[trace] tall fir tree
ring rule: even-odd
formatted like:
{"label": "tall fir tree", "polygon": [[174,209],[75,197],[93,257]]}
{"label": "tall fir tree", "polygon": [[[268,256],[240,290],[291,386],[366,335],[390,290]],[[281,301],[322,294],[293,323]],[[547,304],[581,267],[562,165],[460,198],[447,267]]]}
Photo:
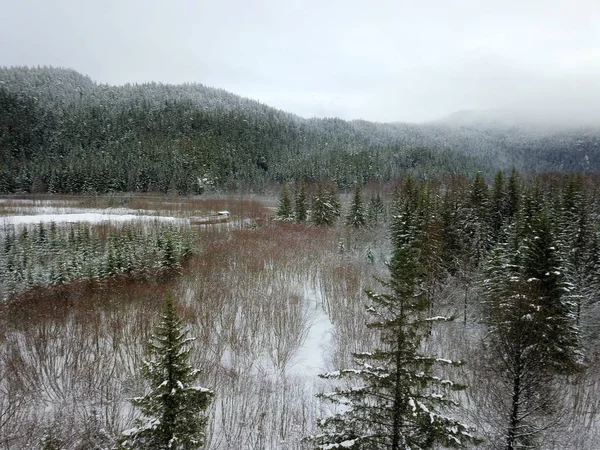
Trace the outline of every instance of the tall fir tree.
{"label": "tall fir tree", "polygon": [[548,363],[558,372],[569,372],[575,368],[579,345],[578,331],[575,324],[574,303],[572,298],[575,293],[572,285],[567,280],[564,267],[558,251],[559,246],[547,211],[544,207],[529,220],[529,229],[524,237],[520,251],[520,270],[523,278],[527,283],[531,296],[531,301],[537,306],[538,314],[542,316],[544,320],[539,323],[543,327],[539,331],[540,340],[550,353],[551,359]]}
{"label": "tall fir tree", "polygon": [[370,226],[376,226],[383,218],[385,211],[385,206],[381,197],[379,193],[375,196],[371,197],[368,203],[367,210],[367,221]]}
{"label": "tall fir tree", "polygon": [[501,235],[502,229],[505,223],[505,218],[506,190],[504,175],[502,171],[498,171],[494,179],[494,183],[492,184],[491,191],[489,209],[489,217],[492,242],[496,242],[501,239]]}
{"label": "tall fir tree", "polygon": [[504,219],[510,222],[514,219],[520,207],[521,193],[521,182],[520,177],[515,168],[513,168],[508,179],[506,190],[506,199],[503,210]]}
{"label": "tall fir tree", "polygon": [[[578,294],[575,299],[576,305],[576,318],[578,325],[585,316],[584,310],[592,308],[598,297],[598,289],[596,267],[598,255],[596,234],[591,205],[584,189],[582,175],[569,175],[563,188],[559,215],[559,235],[562,241],[562,249],[563,259],[567,269],[566,274],[570,283],[574,286]],[[589,328],[590,323],[584,325]]]}
{"label": "tall fir tree", "polygon": [[195,384],[200,373],[189,365],[190,344],[194,339],[188,337],[181,320],[175,310],[175,304],[173,296],[169,294],[164,305],[161,319],[148,348],[148,359],[144,361],[143,374],[149,385],[146,395],[131,399],[132,404],[140,410],[144,419],[139,419],[135,427],[123,432],[122,447],[128,449],[162,450],[166,449],[183,450],[196,450],[202,448],[205,442],[205,428],[207,421],[206,411],[210,404],[214,393],[208,389]]}
{"label": "tall fir tree", "polygon": [[351,203],[350,208],[346,217],[346,225],[351,226],[355,228],[362,228],[366,223],[366,218],[362,199],[361,188],[358,182],[355,187],[354,197]]}
{"label": "tall fir tree", "polygon": [[505,450],[538,448],[544,433],[556,419],[555,413],[560,407],[562,388],[555,382],[558,376],[578,371],[580,357],[578,335],[572,311],[572,287],[566,282],[546,212],[543,207],[531,217],[522,218],[528,225],[513,224],[509,231],[508,242],[498,244],[492,252],[484,269],[483,302],[488,332],[485,339],[483,352],[486,370],[485,377],[493,381],[488,385],[493,399],[488,406],[496,415],[495,425],[497,436]]}
{"label": "tall fir tree", "polygon": [[319,185],[315,194],[312,199],[311,212],[311,220],[316,225],[325,225],[330,226],[334,224],[339,217],[341,212],[340,207],[340,201],[334,187],[330,186]]}
{"label": "tall fir tree", "polygon": [[354,354],[358,367],[325,374],[321,378],[336,380],[351,379],[350,387],[336,387],[333,392],[318,395],[334,405],[334,414],[317,421],[322,432],[311,438],[318,449],[350,448],[364,450],[382,450],[429,449],[441,446],[448,448],[463,448],[476,441],[468,427],[447,414],[456,404],[449,391],[459,390],[465,387],[435,375],[434,370],[437,365],[457,366],[461,363],[421,353],[421,342],[428,333],[433,322],[448,320],[444,317],[428,317],[429,300],[423,287],[423,269],[419,263],[422,239],[419,213],[408,200],[396,213],[392,235],[394,251],[389,265],[390,277],[387,281],[379,280],[386,292],[380,293],[366,291],[370,300],[369,311],[374,319],[367,325],[377,330],[381,338],[381,346],[373,351]]}
{"label": "tall fir tree", "polygon": [[306,188],[306,183],[304,181],[300,182],[300,183],[295,196],[295,202],[294,215],[296,222],[305,222],[308,217],[307,197]]}
{"label": "tall fir tree", "polygon": [[294,213],[290,196],[288,186],[284,183],[280,196],[277,214],[277,219],[287,221],[294,219]]}

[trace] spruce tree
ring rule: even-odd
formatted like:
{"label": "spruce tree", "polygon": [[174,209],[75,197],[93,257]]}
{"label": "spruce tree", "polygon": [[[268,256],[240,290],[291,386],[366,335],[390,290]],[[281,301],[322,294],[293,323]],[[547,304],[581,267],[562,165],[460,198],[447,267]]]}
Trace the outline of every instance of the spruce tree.
{"label": "spruce tree", "polygon": [[295,209],[294,214],[296,222],[304,222],[308,219],[307,200],[306,189],[306,185],[304,181],[302,181],[299,186],[298,190],[295,197]]}
{"label": "spruce tree", "polygon": [[379,193],[375,196],[370,198],[367,209],[367,219],[368,223],[372,226],[376,226],[382,218],[385,211],[385,207],[382,199]]}
{"label": "spruce tree", "polygon": [[574,373],[579,367],[578,335],[572,313],[571,286],[566,282],[546,212],[543,208],[531,217],[521,218],[527,225],[514,224],[510,229],[508,243],[498,243],[485,265],[483,287],[484,321],[489,326],[482,353],[486,369],[485,377],[491,380],[489,387],[492,400],[488,406],[497,416],[494,425],[505,450],[528,448],[538,448],[544,433],[556,418],[555,413],[560,407],[562,388],[556,383],[558,375]]}
{"label": "spruce tree", "polygon": [[541,344],[545,346],[550,358],[548,363],[557,372],[570,372],[576,367],[575,361],[578,356],[578,331],[575,326],[575,317],[572,298],[574,294],[572,285],[568,283],[563,265],[558,252],[558,244],[546,209],[542,209],[530,219],[530,227],[519,252],[522,256],[520,260],[522,278],[526,280],[532,303],[536,305],[538,314],[544,319],[540,323],[539,335]]}
{"label": "spruce tree", "polygon": [[505,219],[504,214],[506,199],[506,195],[504,175],[502,171],[498,171],[494,180],[491,190],[489,217],[492,236],[492,241],[496,242],[502,237],[500,236]]}
{"label": "spruce tree", "polygon": [[188,337],[181,320],[176,313],[173,296],[169,293],[164,306],[162,316],[148,348],[148,359],[144,362],[143,374],[149,385],[146,395],[131,399],[132,404],[142,412],[144,418],[138,420],[136,426],[123,432],[122,448],[157,450],[169,449],[184,450],[196,450],[202,448],[205,442],[205,434],[204,429],[207,422],[206,411],[213,396],[213,392],[195,384],[200,373],[189,365],[190,343],[194,340]]}
{"label": "spruce tree", "polygon": [[562,253],[568,279],[578,292],[576,303],[576,310],[577,324],[581,323],[583,309],[587,307],[593,307],[597,297],[596,266],[598,254],[595,227],[590,202],[583,187],[583,180],[580,176],[570,175],[567,179],[567,183],[563,190],[559,219],[560,230],[559,235],[562,242]]}
{"label": "spruce tree", "polygon": [[489,249],[491,240],[491,230],[489,224],[489,196],[488,187],[481,173],[477,173],[471,185],[468,203],[468,216],[466,221],[463,225],[465,231],[466,245],[473,261],[476,266],[484,259],[485,255]]}
{"label": "spruce tree", "polygon": [[277,213],[277,219],[282,220],[288,221],[289,220],[293,220],[294,214],[288,188],[285,184],[282,189]]}
{"label": "spruce tree", "polygon": [[351,226],[355,228],[361,228],[366,224],[366,220],[362,198],[360,185],[356,183],[355,190],[353,200],[350,206],[350,208],[346,217],[346,225]]}
{"label": "spruce tree", "polygon": [[513,168],[507,183],[506,192],[506,196],[502,214],[505,220],[509,222],[512,222],[519,211],[521,198],[521,181],[518,172]]}
{"label": "spruce tree", "polygon": [[333,415],[319,420],[318,425],[322,432],[310,438],[318,449],[351,448],[363,450],[382,450],[429,449],[438,447],[463,448],[476,441],[467,427],[447,414],[456,404],[449,391],[462,389],[462,386],[437,376],[434,369],[439,365],[457,366],[461,363],[421,353],[421,342],[428,333],[433,322],[449,320],[443,317],[432,318],[426,315],[429,305],[428,297],[422,286],[423,269],[419,264],[422,238],[418,214],[407,201],[394,218],[393,239],[394,251],[389,265],[390,277],[387,281],[379,280],[386,291],[380,293],[366,291],[370,301],[369,310],[374,320],[367,325],[379,331],[382,346],[369,352],[355,354],[357,367],[324,374],[322,378],[335,380],[349,379],[355,382],[347,388],[338,387],[332,392],[318,395],[337,407]]}
{"label": "spruce tree", "polygon": [[334,188],[330,186],[328,187],[321,185],[319,185],[312,201],[311,216],[312,222],[317,225],[325,225],[329,226],[333,225],[340,215],[340,202],[336,192],[334,192]]}

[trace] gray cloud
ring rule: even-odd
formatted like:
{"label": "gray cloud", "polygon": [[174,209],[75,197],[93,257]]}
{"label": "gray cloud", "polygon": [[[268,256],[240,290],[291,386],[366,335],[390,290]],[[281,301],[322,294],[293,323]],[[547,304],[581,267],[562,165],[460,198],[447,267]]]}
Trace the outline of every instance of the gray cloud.
{"label": "gray cloud", "polygon": [[362,118],[381,121],[418,121],[432,119],[461,109],[517,108],[587,119],[600,116],[600,8],[597,0],[509,0],[485,1],[465,0],[325,1],[251,0],[191,1],[150,1],[22,0],[4,4],[0,35],[0,65],[50,65],[74,68],[100,82],[115,84],[131,82],[158,81],[170,83],[199,82],[249,96],[276,107],[305,116],[339,116],[347,119]]}

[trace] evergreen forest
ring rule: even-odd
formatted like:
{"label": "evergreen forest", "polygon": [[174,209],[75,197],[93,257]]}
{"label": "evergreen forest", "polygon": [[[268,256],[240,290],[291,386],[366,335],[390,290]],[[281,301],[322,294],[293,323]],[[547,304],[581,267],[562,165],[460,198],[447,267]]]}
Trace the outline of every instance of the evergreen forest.
{"label": "evergreen forest", "polygon": [[13,67],[0,70],[0,192],[96,193],[117,192],[152,192],[198,194],[208,189],[262,192],[273,183],[296,181],[334,181],[341,189],[350,189],[355,182],[365,183],[369,180],[390,181],[407,172],[421,179],[447,173],[467,175],[479,170],[490,176],[498,170],[516,169],[525,172],[574,171],[594,172],[600,169],[600,132],[599,128],[551,129],[489,123],[441,121],[422,124],[389,123],[385,124],[335,119],[305,119],[230,93],[198,84],[170,85],[156,83],[118,86],[101,85],[70,69]]}
{"label": "evergreen forest", "polygon": [[[305,119],[202,84],[104,86],[68,68],[0,68],[0,337],[0,449],[89,450],[157,449],[322,450],[414,450],[462,448],[492,450],[595,450],[600,443],[600,129],[546,128],[479,123],[383,124],[335,119]],[[78,213],[127,216],[127,221],[57,220]],[[219,211],[228,213],[222,224],[203,220]]]}

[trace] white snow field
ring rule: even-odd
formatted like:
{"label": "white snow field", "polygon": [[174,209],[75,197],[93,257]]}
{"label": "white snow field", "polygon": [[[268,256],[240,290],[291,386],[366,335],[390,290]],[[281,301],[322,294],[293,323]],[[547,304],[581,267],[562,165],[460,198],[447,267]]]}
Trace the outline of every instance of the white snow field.
{"label": "white snow field", "polygon": [[4,225],[22,225],[44,223],[70,223],[85,222],[90,223],[113,222],[121,222],[138,220],[139,221],[157,221],[178,222],[187,223],[188,221],[184,219],[179,219],[174,217],[126,214],[121,214],[98,212],[85,212],[83,213],[48,213],[33,215],[24,215],[4,216],[0,218],[0,223]]}

